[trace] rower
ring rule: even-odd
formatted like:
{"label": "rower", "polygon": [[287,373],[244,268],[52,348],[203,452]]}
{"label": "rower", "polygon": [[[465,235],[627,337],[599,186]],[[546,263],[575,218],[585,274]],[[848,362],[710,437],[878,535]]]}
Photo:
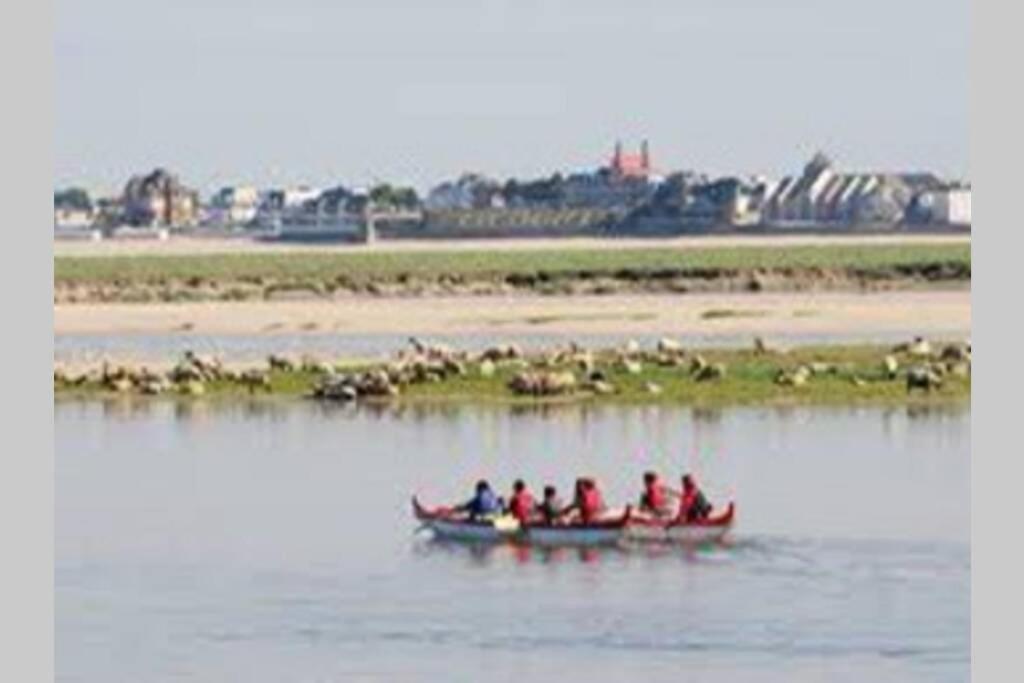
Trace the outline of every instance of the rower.
{"label": "rower", "polygon": [[607,510],[604,500],[596,480],[592,478],[584,480],[585,504],[582,516],[585,522],[592,521],[602,514]]}
{"label": "rower", "polygon": [[514,482],[512,495],[511,495],[507,511],[521,523],[527,523],[534,512],[535,504],[533,496],[531,495],[523,481],[520,479]]}
{"label": "rower", "polygon": [[686,522],[691,522],[706,519],[710,514],[712,506],[697,485],[692,475],[687,474],[682,477],[682,493],[679,516]]}
{"label": "rower", "polygon": [[543,501],[537,506],[537,510],[541,516],[545,524],[553,525],[562,512],[562,503],[557,494],[556,486],[551,485],[545,485],[543,492]]}
{"label": "rower", "polygon": [[453,511],[467,512],[470,520],[474,520],[486,517],[500,515],[502,511],[501,503],[492,490],[487,480],[479,480],[476,485],[474,496],[467,502],[454,508]]}
{"label": "rower", "polygon": [[658,517],[667,517],[671,515],[670,497],[681,498],[680,494],[663,483],[657,473],[648,470],[643,477],[643,492],[640,498],[640,510]]}
{"label": "rower", "polygon": [[595,480],[591,478],[580,478],[576,480],[575,491],[575,496],[572,504],[562,511],[562,515],[566,515],[574,511],[578,513],[580,521],[587,524],[597,518],[605,509],[603,498]]}

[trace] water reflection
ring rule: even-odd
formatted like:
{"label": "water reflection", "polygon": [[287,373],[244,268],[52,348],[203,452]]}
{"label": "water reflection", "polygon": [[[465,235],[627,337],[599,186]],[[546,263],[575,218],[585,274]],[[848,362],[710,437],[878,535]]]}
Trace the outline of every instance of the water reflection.
{"label": "water reflection", "polygon": [[443,539],[421,531],[413,538],[412,553],[420,557],[442,556],[468,559],[472,565],[485,567],[500,564],[538,564],[623,562],[631,558],[637,558],[644,561],[657,560],[681,560],[691,563],[710,557],[716,557],[735,548],[742,547],[730,538],[696,544],[634,543],[586,547],[578,546],[543,547],[520,543],[497,543],[458,541]]}
{"label": "water reflection", "polygon": [[553,564],[565,562],[593,564],[615,557],[620,558],[630,553],[628,548],[617,546],[587,547],[537,547],[524,544],[504,543],[483,543],[461,542],[429,537],[422,537],[414,541],[413,547],[415,555],[427,557],[434,555],[467,558],[474,566],[491,566],[496,563],[527,564],[535,563],[544,564]]}
{"label": "water reflection", "polygon": [[630,418],[651,426],[675,424],[681,413],[686,415],[696,428],[718,429],[731,411],[767,415],[781,423],[803,422],[808,414],[816,411],[853,417],[880,416],[884,431],[888,433],[894,420],[930,424],[961,420],[970,410],[970,404],[955,403],[913,404],[902,406],[853,406],[849,407],[779,406],[727,408],[692,407],[668,405],[634,406],[587,402],[546,404],[466,404],[460,403],[404,401],[355,403],[341,403],[277,397],[147,397],[125,395],[86,399],[60,397],[54,402],[66,409],[73,406],[86,411],[98,409],[102,417],[119,420],[169,415],[180,421],[207,420],[215,416],[230,416],[243,418],[281,420],[298,410],[322,419],[354,418],[384,421],[396,419],[414,422],[456,422],[470,415],[490,414],[575,427],[581,427],[629,414]]}

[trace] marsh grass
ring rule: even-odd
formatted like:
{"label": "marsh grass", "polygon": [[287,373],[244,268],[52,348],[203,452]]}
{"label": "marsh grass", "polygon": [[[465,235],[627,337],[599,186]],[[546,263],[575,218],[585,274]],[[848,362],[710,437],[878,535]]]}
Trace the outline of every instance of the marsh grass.
{"label": "marsh grass", "polygon": [[932,273],[937,278],[949,273],[970,276],[970,244],[907,244],[899,245],[745,246],[728,247],[600,249],[488,250],[473,251],[304,253],[157,255],[54,257],[54,282],[74,284],[106,283],[122,286],[134,283],[165,285],[171,282],[208,284],[227,282],[323,292],[329,288],[362,286],[375,281],[404,283],[413,280],[464,282],[477,279],[493,279],[556,293],[563,291],[564,280],[610,278],[618,280],[670,280],[680,277],[705,277],[710,279],[745,270],[783,271],[821,269],[844,269],[868,280],[903,273]]}

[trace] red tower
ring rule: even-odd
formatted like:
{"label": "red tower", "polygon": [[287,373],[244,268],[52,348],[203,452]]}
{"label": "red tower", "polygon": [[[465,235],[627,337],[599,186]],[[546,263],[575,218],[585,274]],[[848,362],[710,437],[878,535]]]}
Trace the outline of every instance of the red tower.
{"label": "red tower", "polygon": [[651,172],[650,156],[648,143],[645,139],[641,145],[640,153],[623,153],[621,141],[616,143],[615,150],[610,166],[614,174],[620,177],[647,177]]}

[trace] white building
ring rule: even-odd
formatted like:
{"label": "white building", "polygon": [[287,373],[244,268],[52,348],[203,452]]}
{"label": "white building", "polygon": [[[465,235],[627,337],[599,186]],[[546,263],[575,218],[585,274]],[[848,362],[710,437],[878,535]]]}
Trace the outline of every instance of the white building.
{"label": "white building", "polygon": [[303,186],[289,188],[275,189],[264,192],[260,198],[256,215],[256,219],[259,224],[266,227],[276,226],[283,221],[307,211],[307,207],[315,205],[322,193],[322,189]]}
{"label": "white building", "polygon": [[207,215],[209,221],[221,225],[234,225],[247,224],[256,218],[260,203],[259,193],[254,187],[248,186],[223,187],[211,200]]}
{"label": "white building", "polygon": [[971,225],[971,186],[951,186],[924,193],[921,198],[921,205],[930,211],[930,222],[953,225]]}
{"label": "white building", "polygon": [[93,223],[94,219],[94,215],[92,210],[74,207],[65,207],[54,207],[54,225],[55,229],[82,229],[90,227]]}
{"label": "white building", "polygon": [[764,222],[772,224],[839,224],[876,223],[895,224],[903,219],[904,213],[919,194],[942,186],[938,178],[928,173],[837,173],[828,158],[819,153],[805,167],[801,175],[782,179],[768,194],[764,202],[762,217]]}

